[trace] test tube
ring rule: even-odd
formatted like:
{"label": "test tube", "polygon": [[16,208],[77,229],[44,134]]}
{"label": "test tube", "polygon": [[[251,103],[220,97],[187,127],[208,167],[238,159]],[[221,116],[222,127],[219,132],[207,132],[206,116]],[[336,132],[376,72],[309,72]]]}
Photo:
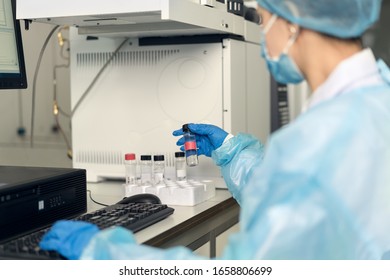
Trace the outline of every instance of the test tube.
{"label": "test tube", "polygon": [[153,169],[154,179],[154,184],[156,185],[163,184],[164,182],[164,176],[165,164],[165,160],[164,155],[154,155],[153,159],[154,161]]}
{"label": "test tube", "polygon": [[195,135],[192,133],[188,127],[188,124],[184,124],[182,127],[184,139],[185,141],[184,146],[186,158],[186,162],[188,166],[192,167],[198,165],[198,159],[196,141]]}
{"label": "test tube", "polygon": [[151,185],[152,181],[152,159],[151,155],[141,155],[140,161],[141,177],[141,184],[144,185]]}
{"label": "test tube", "polygon": [[185,153],[180,151],[179,152],[175,152],[175,161],[176,179],[178,181],[185,181],[186,179],[186,164]]}
{"label": "test tube", "polygon": [[125,170],[126,184],[131,185],[135,185],[137,184],[136,171],[137,164],[136,161],[136,157],[134,153],[129,153],[125,154]]}

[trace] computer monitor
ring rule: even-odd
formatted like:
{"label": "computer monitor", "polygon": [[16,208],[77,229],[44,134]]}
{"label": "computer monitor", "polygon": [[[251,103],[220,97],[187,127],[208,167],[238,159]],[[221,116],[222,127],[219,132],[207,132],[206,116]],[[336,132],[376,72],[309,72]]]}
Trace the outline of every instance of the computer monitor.
{"label": "computer monitor", "polygon": [[27,87],[27,82],[24,59],[22,41],[19,20],[16,20],[16,0],[0,0],[0,89],[22,89]]}

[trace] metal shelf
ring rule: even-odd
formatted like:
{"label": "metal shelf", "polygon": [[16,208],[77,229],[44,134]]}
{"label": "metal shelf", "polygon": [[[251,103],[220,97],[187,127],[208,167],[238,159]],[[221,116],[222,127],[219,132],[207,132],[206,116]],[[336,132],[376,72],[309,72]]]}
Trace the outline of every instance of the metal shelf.
{"label": "metal shelf", "polygon": [[229,13],[224,9],[201,5],[195,0],[115,0],[107,1],[85,0],[81,1],[77,0],[18,0],[17,11],[17,18],[45,23],[74,26],[78,27],[80,34],[114,37],[136,37],[159,36],[195,35],[206,34],[229,34],[241,36],[246,41],[258,43],[260,38],[257,24],[247,21],[242,17]]}

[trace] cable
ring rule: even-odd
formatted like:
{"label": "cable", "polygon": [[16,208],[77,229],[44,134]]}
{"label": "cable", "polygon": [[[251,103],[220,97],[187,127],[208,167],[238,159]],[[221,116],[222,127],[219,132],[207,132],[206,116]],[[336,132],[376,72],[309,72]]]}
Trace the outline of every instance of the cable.
{"label": "cable", "polygon": [[62,68],[69,68],[70,64],[70,57],[63,54],[64,50],[64,47],[65,43],[69,44],[69,40],[63,37],[62,32],[62,30],[69,30],[69,26],[63,26],[58,30],[57,34],[58,44],[60,47],[60,56],[67,62],[66,64],[56,65],[53,69],[53,98],[54,108],[53,110],[55,115],[59,113],[69,118],[70,118],[70,114],[62,110],[58,103],[57,96],[57,69]]}
{"label": "cable", "polygon": [[23,127],[23,118],[24,120],[23,113],[23,107],[22,96],[20,90],[18,92],[18,103],[19,111],[18,109],[19,113],[19,127]]}
{"label": "cable", "polygon": [[59,26],[57,24],[50,32],[47,37],[41,49],[34,74],[33,84],[32,95],[32,103],[31,122],[31,129],[30,142],[31,148],[33,147],[34,129],[35,106],[36,92],[36,87],[38,74],[42,59],[45,50],[51,37],[55,31]]}
{"label": "cable", "polygon": [[62,35],[61,30],[68,28],[66,27],[61,27],[58,32],[57,35],[59,42],[60,49],[60,53],[63,58],[67,60],[67,64],[56,65],[53,69],[53,112],[54,118],[56,122],[56,126],[59,131],[64,139],[65,142],[67,147],[67,154],[70,159],[72,159],[72,151],[70,142],[61,125],[59,121],[59,113],[60,113],[69,118],[70,118],[70,114],[65,113],[60,107],[58,103],[57,96],[57,69],[62,68],[69,68],[70,62],[70,61],[69,57],[63,56],[63,51],[64,43],[68,41],[69,40],[64,39]]}
{"label": "cable", "polygon": [[58,43],[61,48],[60,55],[61,57],[69,62],[70,57],[69,56],[65,56],[63,52],[64,51],[64,47],[65,43],[67,43],[69,49],[69,40],[63,38],[62,34],[62,30],[69,30],[69,26],[66,25],[62,27],[58,30],[57,37]]}
{"label": "cable", "polygon": [[97,81],[100,76],[122,47],[128,40],[128,38],[126,38],[117,48],[110,57],[104,65],[99,71],[90,84],[83,94],[81,98],[79,99],[71,113],[71,118],[73,117],[76,112],[78,108],[90,91],[94,85]]}
{"label": "cable", "polygon": [[[63,137],[64,140],[67,147],[67,155],[71,160],[73,156],[72,154],[72,150],[70,142],[59,121],[59,113],[62,113],[65,117],[70,118],[70,115],[62,111],[58,104],[58,102],[56,98],[56,94],[54,94],[53,107],[53,112],[54,118],[56,122],[56,126],[59,131]],[[54,78],[54,82],[56,83],[56,81]],[[57,90],[53,91],[56,92],[56,91]]]}
{"label": "cable", "polygon": [[67,113],[59,106],[57,96],[57,69],[62,68],[68,68],[69,66],[69,60],[67,64],[57,65],[53,68],[53,111],[54,115],[58,115],[56,114],[60,113],[66,117],[69,118],[71,117],[69,113]]}
{"label": "cable", "polygon": [[[68,157],[72,158],[71,150],[71,146],[69,141],[66,135],[59,122],[58,113],[54,113],[56,124],[58,129],[62,135],[66,144],[68,150],[67,155],[68,153]],[[55,103],[54,107],[58,106]]]}
{"label": "cable", "polygon": [[22,94],[20,90],[18,90],[18,103],[19,121],[19,125],[17,129],[17,133],[18,137],[23,138],[23,140],[26,134],[26,130],[24,126],[23,105]]}
{"label": "cable", "polygon": [[106,204],[105,204],[95,201],[92,197],[91,191],[89,190],[87,190],[87,191],[89,195],[89,197],[93,203],[94,202],[96,204],[103,206],[110,206]]}

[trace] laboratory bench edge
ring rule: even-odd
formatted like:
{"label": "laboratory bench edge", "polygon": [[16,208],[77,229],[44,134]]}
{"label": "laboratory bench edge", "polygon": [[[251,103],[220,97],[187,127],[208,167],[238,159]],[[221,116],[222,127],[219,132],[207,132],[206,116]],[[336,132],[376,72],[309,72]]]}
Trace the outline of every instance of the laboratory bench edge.
{"label": "laboratory bench edge", "polygon": [[[210,241],[210,257],[216,257],[216,238],[221,234],[238,223],[239,219],[239,206],[227,189],[221,189],[217,188],[215,197],[194,206],[185,206],[167,205],[175,209],[174,213],[163,220],[140,231],[134,234],[137,242],[156,247],[163,248],[167,248],[175,246],[185,246],[194,251]],[[124,189],[123,182],[119,181],[105,181],[97,183],[88,183],[87,187],[94,201],[109,205],[115,204],[124,197]],[[87,204],[89,213],[104,207],[91,200],[88,195]]]}

